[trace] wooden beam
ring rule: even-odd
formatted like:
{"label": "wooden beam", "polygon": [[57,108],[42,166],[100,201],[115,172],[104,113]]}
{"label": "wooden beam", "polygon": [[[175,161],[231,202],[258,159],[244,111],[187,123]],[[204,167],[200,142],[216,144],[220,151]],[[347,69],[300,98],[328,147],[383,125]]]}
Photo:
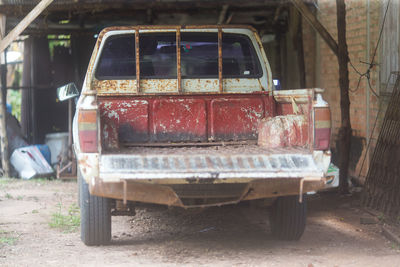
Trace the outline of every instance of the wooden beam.
{"label": "wooden beam", "polygon": [[335,40],[326,29],[319,21],[316,16],[312,13],[304,3],[302,0],[291,0],[291,1],[294,5],[304,17],[311,25],[321,36],[330,48],[334,53],[337,57],[339,55],[338,50],[338,45],[336,41]]}
{"label": "wooden beam", "polygon": [[[0,142],[1,158],[3,173],[3,177],[10,177],[9,158],[8,143],[7,130],[6,132],[7,127],[6,118],[6,104],[4,100],[7,99],[3,95],[7,90],[4,88],[0,88]],[[3,37],[5,33],[6,19],[5,15],[0,14],[0,42]],[[0,69],[6,67],[6,64],[2,64],[5,62],[4,57],[4,53],[0,51],[0,59],[2,66]],[[4,85],[5,81],[1,81],[1,84]],[[1,77],[4,78],[4,76]]]}
{"label": "wooden beam", "polygon": [[290,14],[291,28],[293,44],[297,54],[297,58],[299,78],[299,88],[306,88],[306,75],[305,70],[304,49],[303,45],[302,24],[302,16],[300,12],[293,6],[290,9]]}
{"label": "wooden beam", "polygon": [[36,19],[43,11],[45,8],[53,2],[53,0],[42,0],[42,1],[38,3],[16,27],[3,39],[0,42],[0,53],[4,51],[24,30],[28,27],[30,23]]}
{"label": "wooden beam", "polygon": [[223,5],[223,6],[218,19],[217,24],[223,24],[223,23],[225,20],[226,15],[229,5],[225,4],[227,5]]}

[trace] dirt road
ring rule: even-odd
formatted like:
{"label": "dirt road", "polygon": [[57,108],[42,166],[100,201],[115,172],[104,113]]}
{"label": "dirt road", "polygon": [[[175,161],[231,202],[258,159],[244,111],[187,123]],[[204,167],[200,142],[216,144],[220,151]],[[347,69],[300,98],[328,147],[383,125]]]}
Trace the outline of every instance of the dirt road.
{"label": "dirt road", "polygon": [[79,229],[74,229],[75,222],[70,226],[63,229],[57,228],[57,215],[67,216],[69,211],[73,220],[76,216],[76,183],[44,180],[24,181],[5,179],[0,179],[0,266],[118,266],[157,265],[174,266],[178,265],[197,266],[201,265],[218,266],[400,266],[400,248],[383,237],[378,224],[360,225],[360,217],[367,216],[359,207],[356,197],[341,198],[331,195],[313,198],[309,203],[309,216],[306,231],[300,242],[285,242],[273,240],[270,234],[266,210],[246,204],[201,210],[193,210],[169,209],[161,207],[139,207],[135,217],[113,217],[113,240],[111,245],[103,247],[87,247],[79,240]]}

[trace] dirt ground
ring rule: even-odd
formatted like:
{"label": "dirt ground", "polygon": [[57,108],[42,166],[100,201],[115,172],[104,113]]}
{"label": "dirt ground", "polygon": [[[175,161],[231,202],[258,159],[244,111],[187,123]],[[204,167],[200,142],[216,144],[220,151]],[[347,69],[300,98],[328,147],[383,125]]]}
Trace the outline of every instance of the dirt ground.
{"label": "dirt ground", "polygon": [[387,266],[400,266],[400,253],[399,246],[387,240],[381,233],[380,224],[360,224],[360,218],[371,216],[360,208],[357,197],[339,197],[333,194],[326,194],[312,197],[309,202],[309,214],[306,231],[299,242],[286,242],[273,240],[270,234],[266,209],[244,203],[239,205],[197,210],[168,209],[163,207],[145,206],[137,208],[137,215],[133,217],[113,217],[113,240],[109,246],[99,247],[87,247],[80,241],[79,229],[62,229],[50,227],[53,216],[61,210],[64,215],[77,203],[76,182],[49,181],[45,180],[22,181],[9,179],[0,179],[0,266],[134,266],[139,265],[174,266],[178,265],[195,266],[205,265],[214,266]]}

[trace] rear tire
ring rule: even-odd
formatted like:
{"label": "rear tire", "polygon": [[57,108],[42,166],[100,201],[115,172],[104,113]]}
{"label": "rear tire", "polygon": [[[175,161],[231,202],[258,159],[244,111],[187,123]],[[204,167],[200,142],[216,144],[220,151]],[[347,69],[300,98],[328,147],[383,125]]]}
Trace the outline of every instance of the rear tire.
{"label": "rear tire", "polygon": [[81,239],[85,245],[89,246],[93,246],[104,245],[109,243],[111,239],[111,210],[110,199],[105,198],[91,195],[89,192],[89,186],[81,176],[79,182],[81,214]]}
{"label": "rear tire", "polygon": [[273,206],[270,215],[270,220],[271,230],[274,237],[281,240],[287,240],[291,241],[295,240],[299,240],[304,232],[306,224],[307,210],[307,206],[306,199],[303,197],[302,203],[299,203],[299,196],[286,196],[284,197],[278,197]]}
{"label": "rear tire", "polygon": [[77,178],[78,194],[78,205],[80,209],[81,207],[81,198],[82,192],[81,194],[82,189],[81,182],[82,178],[81,173],[78,167],[77,172]]}

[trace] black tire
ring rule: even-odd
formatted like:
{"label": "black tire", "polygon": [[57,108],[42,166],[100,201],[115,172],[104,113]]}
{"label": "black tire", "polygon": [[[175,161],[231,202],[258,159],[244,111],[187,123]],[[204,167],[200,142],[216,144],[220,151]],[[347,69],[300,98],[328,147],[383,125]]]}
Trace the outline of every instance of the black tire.
{"label": "black tire", "polygon": [[274,237],[281,240],[289,240],[287,241],[299,240],[304,232],[306,224],[307,211],[307,207],[306,198],[303,197],[302,203],[299,203],[299,196],[287,196],[283,197],[278,197],[273,206],[270,215],[270,220],[271,230]]}
{"label": "black tire", "polygon": [[111,212],[110,199],[105,198],[91,195],[89,192],[89,186],[81,176],[80,183],[80,189],[81,219],[81,239],[85,245],[90,246],[106,245],[110,242],[111,238]]}
{"label": "black tire", "polygon": [[77,170],[77,178],[78,194],[78,205],[80,209],[81,207],[81,198],[82,192],[81,194],[82,189],[81,182],[82,178],[79,168]]}

